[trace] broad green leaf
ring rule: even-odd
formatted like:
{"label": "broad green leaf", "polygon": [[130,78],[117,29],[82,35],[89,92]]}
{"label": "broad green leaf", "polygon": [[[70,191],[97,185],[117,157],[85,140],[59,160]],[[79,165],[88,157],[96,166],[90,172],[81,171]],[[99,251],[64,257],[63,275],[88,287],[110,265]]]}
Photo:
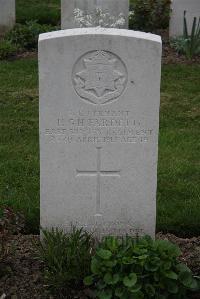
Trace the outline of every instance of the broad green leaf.
{"label": "broad green leaf", "polygon": [[140,290],[141,290],[142,285],[140,284],[135,284],[132,288],[131,286],[130,292],[133,293],[138,293],[139,291]]}
{"label": "broad green leaf", "polygon": [[117,262],[115,259],[114,261],[108,260],[104,260],[103,262],[103,266],[104,265],[107,267],[111,268],[116,266]]}
{"label": "broad green leaf", "polygon": [[148,255],[141,255],[139,256],[138,257],[139,260],[144,260],[148,258]]}
{"label": "broad green leaf", "polygon": [[179,263],[176,267],[176,269],[180,272],[191,272],[191,271],[185,264],[181,263]]}
{"label": "broad green leaf", "polygon": [[165,277],[169,278],[170,279],[177,280],[178,279],[178,275],[174,272],[173,271],[169,271],[165,273]]}
{"label": "broad green leaf", "polygon": [[123,257],[122,259],[122,263],[126,265],[131,264],[135,263],[134,262],[134,259],[131,257]]}
{"label": "broad green leaf", "polygon": [[110,250],[100,249],[97,251],[97,255],[101,258],[105,260],[109,260],[112,255],[112,252]]}
{"label": "broad green leaf", "polygon": [[112,274],[110,273],[106,273],[103,279],[106,284],[112,284]]}
{"label": "broad green leaf", "polygon": [[89,286],[93,284],[93,277],[92,276],[88,276],[84,278],[84,284],[87,286]]}
{"label": "broad green leaf", "polygon": [[111,299],[112,297],[112,290],[106,289],[108,290],[103,290],[96,292],[98,298],[101,299]]}
{"label": "broad green leaf", "polygon": [[120,278],[119,274],[114,274],[113,277],[112,284],[115,284],[119,282]]}
{"label": "broad green leaf", "polygon": [[196,279],[193,278],[193,280],[191,284],[190,285],[190,289],[194,291],[198,291],[200,288],[200,287]]}
{"label": "broad green leaf", "polygon": [[116,251],[119,246],[119,242],[117,238],[112,236],[108,237],[107,236],[105,243],[106,241],[106,245],[112,252],[115,251]]}
{"label": "broad green leaf", "polygon": [[127,287],[131,288],[132,287],[136,284],[137,280],[137,275],[134,273],[132,273],[128,276],[124,277],[123,282],[123,284]]}
{"label": "broad green leaf", "polygon": [[165,252],[167,251],[171,257],[172,254],[172,256],[176,256],[177,257],[181,255],[181,252],[178,246],[166,240],[156,240],[155,243],[156,248],[160,250],[161,252]]}
{"label": "broad green leaf", "polygon": [[169,270],[172,266],[172,265],[171,261],[166,261],[168,262],[164,262],[162,265],[162,269],[165,270]]}
{"label": "broad green leaf", "polygon": [[120,278],[119,274],[115,274],[113,275],[110,273],[106,273],[104,277],[104,280],[106,284],[112,285],[116,284],[119,280]]}
{"label": "broad green leaf", "polygon": [[188,271],[184,271],[186,272],[181,272],[179,275],[179,279],[182,284],[186,287],[190,288],[191,284],[192,286],[193,280],[192,273]]}
{"label": "broad green leaf", "polygon": [[124,292],[123,288],[116,288],[115,292],[115,296],[119,297],[120,299],[122,297]]}
{"label": "broad green leaf", "polygon": [[148,263],[144,265],[145,269],[145,270],[153,272],[157,271],[159,267],[159,265]]}
{"label": "broad green leaf", "polygon": [[149,271],[154,272],[158,270],[161,264],[161,261],[159,257],[154,257],[150,259],[150,257],[148,261],[144,266],[147,271]]}

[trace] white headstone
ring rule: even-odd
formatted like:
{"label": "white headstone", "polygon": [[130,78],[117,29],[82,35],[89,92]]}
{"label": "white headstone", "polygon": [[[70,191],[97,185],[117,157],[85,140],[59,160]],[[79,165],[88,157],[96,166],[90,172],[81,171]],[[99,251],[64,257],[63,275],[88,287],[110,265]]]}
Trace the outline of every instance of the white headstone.
{"label": "white headstone", "polygon": [[61,227],[69,230],[72,224],[94,232],[100,236],[108,234],[118,235],[144,233],[154,236],[156,216],[157,153],[158,143],[160,88],[161,56],[161,40],[159,36],[150,34],[119,29],[87,28],[67,30],[40,35],[39,44],[40,102],[40,146],[41,176],[41,227]]}
{"label": "white headstone", "polygon": [[0,34],[2,34],[9,30],[14,26],[15,22],[15,0],[0,0]]}
{"label": "white headstone", "polygon": [[200,16],[200,0],[173,0],[171,6],[170,31],[169,29],[170,38],[171,37],[182,36],[183,34],[183,26],[184,22],[183,21],[184,15],[184,11],[186,11],[186,18],[187,20],[189,33],[191,33],[192,26],[194,18],[195,17],[199,18]]}
{"label": "white headstone", "polygon": [[82,27],[94,27],[99,26],[103,27],[124,28],[128,28],[129,3],[129,0],[61,0],[61,28],[66,29]]}

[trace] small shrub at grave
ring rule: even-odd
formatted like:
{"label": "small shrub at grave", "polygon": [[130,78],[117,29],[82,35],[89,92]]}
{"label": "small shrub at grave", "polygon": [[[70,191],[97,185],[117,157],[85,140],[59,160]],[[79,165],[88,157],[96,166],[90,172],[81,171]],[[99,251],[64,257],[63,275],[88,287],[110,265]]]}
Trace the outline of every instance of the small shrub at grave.
{"label": "small shrub at grave", "polygon": [[10,41],[13,45],[17,45],[20,48],[24,50],[30,50],[37,49],[38,39],[39,34],[51,31],[56,30],[56,28],[50,25],[42,25],[37,23],[37,21],[30,21],[25,24],[26,25],[18,24],[5,36],[6,40]]}
{"label": "small shrub at grave", "polygon": [[120,240],[114,237],[107,237],[99,246],[96,250],[96,255],[92,258],[91,267],[92,274],[84,279],[85,286],[93,286],[97,298],[102,299],[114,299],[121,298],[125,299],[156,298],[162,299],[167,298],[181,299],[186,298],[187,290],[198,290],[198,285],[197,280],[193,278],[191,270],[177,260],[181,252],[178,247],[167,241],[161,240],[154,241],[149,237],[144,237],[139,239],[135,239],[128,237],[124,240]]}
{"label": "small shrub at grave", "polygon": [[189,33],[187,20],[186,11],[184,13],[183,22],[184,26],[183,27],[183,35],[179,37],[175,38],[171,40],[171,46],[175,48],[176,51],[180,54],[184,54],[188,59],[192,59],[195,56],[200,54],[200,16],[198,20],[196,17],[194,18],[191,33]]}
{"label": "small shrub at grave", "polygon": [[12,29],[12,30],[8,32],[0,42],[0,60],[6,59],[11,57],[14,56],[20,52],[28,50],[36,50],[37,48],[38,42],[38,38],[39,34],[46,32],[49,32],[57,29],[57,28],[50,25],[42,25],[38,23],[36,22],[38,21],[30,21],[25,24],[26,25],[18,24]]}
{"label": "small shrub at grave", "polygon": [[11,41],[4,39],[0,41],[0,60],[3,60],[11,57],[16,55],[19,50],[19,47],[11,42]]}
{"label": "small shrub at grave", "polygon": [[59,290],[60,298],[62,294],[62,296],[69,295],[72,289],[81,289],[83,285],[83,281],[84,277],[90,273],[90,267],[92,252],[93,244],[93,240],[89,234],[81,229],[72,228],[72,232],[69,234],[64,233],[62,230],[55,229],[47,230],[42,230],[43,235],[42,240],[36,247],[38,254],[39,258],[44,262],[45,267],[45,271],[44,273],[46,281],[50,291],[55,295]]}
{"label": "small shrub at grave", "polygon": [[170,10],[170,6],[171,0],[131,0],[130,4],[130,8],[132,12],[130,15],[129,22],[129,26],[132,30],[133,29],[150,32],[148,31],[154,31],[158,29],[165,29],[169,26]]}

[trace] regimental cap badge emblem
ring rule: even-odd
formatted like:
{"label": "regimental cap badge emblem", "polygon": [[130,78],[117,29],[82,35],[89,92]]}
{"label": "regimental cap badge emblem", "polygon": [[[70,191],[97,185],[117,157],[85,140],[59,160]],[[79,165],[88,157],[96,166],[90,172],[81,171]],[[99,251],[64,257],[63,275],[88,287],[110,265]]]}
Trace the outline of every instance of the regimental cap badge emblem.
{"label": "regimental cap badge emblem", "polygon": [[118,98],[123,92],[126,86],[127,82],[127,71],[125,65],[120,58],[116,55],[110,52],[104,51],[94,51],[87,53],[80,58],[79,58],[74,67],[72,77],[73,84],[76,91],[79,96],[90,103],[95,104],[105,104],[110,102]]}

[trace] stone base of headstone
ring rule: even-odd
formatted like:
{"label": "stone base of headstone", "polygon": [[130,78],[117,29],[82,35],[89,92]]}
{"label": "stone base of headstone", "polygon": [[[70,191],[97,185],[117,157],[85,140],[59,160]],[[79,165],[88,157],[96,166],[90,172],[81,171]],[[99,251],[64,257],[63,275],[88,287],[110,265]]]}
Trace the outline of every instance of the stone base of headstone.
{"label": "stone base of headstone", "polygon": [[[129,0],[71,0],[61,0],[61,29],[68,29],[82,27],[95,27],[99,25],[102,27],[111,27],[124,28],[128,28],[129,4]],[[102,18],[103,23],[101,24],[93,22],[95,18],[98,19],[100,13],[96,13],[98,8],[104,14],[108,14],[108,17]],[[121,19],[121,14],[124,20],[122,25],[117,26],[116,21]],[[84,15],[89,15],[90,17],[84,21]],[[93,19],[92,24],[94,25],[89,25],[91,17]],[[83,16],[77,18],[77,15],[82,14],[83,12]],[[76,10],[80,11],[76,14]],[[110,20],[113,19],[113,21]]]}

